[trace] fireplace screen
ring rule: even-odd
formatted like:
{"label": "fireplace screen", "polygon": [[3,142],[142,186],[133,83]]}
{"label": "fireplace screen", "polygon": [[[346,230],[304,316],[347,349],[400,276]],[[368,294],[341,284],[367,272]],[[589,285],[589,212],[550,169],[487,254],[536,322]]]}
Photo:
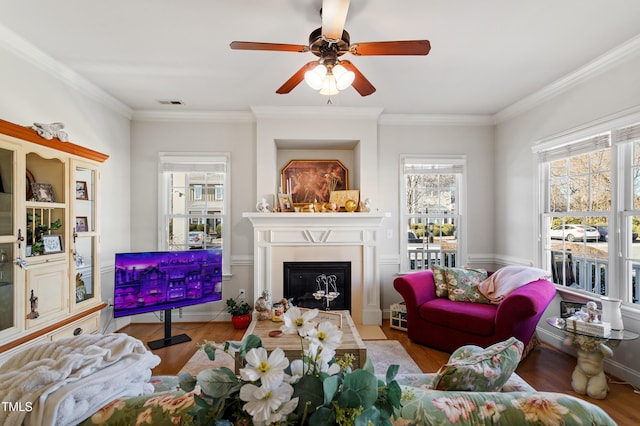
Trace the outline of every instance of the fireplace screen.
{"label": "fireplace screen", "polygon": [[283,262],[284,276],[283,291],[284,297],[292,300],[295,306],[325,310],[351,310],[351,262]]}

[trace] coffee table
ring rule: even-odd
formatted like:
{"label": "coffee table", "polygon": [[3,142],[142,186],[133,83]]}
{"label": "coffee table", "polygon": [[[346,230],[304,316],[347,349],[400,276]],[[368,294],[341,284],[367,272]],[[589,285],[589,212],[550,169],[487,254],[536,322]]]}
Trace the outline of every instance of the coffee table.
{"label": "coffee table", "polygon": [[[282,334],[276,337],[270,337],[269,332],[280,329],[284,322],[274,322],[270,320],[258,320],[254,318],[244,334],[243,339],[249,335],[253,334],[260,338],[265,349],[269,353],[276,348],[280,348],[285,352],[285,356],[291,361],[301,358],[301,346],[300,337],[296,334]],[[366,360],[366,348],[357,330],[349,311],[331,311],[331,315],[341,315],[338,320],[341,324],[341,329],[343,332],[342,343],[336,351],[336,359],[340,359],[347,353],[352,354],[355,358],[353,362],[353,369],[361,368],[364,364]],[[235,355],[235,373],[239,374],[239,369],[243,367],[244,361],[237,352]],[[313,321],[322,322],[324,313],[321,311],[318,317]]]}

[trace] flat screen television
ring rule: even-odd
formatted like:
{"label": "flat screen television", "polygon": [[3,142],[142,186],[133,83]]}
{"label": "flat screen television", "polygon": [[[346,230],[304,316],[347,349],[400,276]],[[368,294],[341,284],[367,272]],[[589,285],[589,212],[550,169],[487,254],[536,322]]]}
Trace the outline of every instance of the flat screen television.
{"label": "flat screen television", "polygon": [[222,300],[222,249],[167,251],[127,253],[119,253],[115,254],[114,311],[114,318],[165,310],[165,338],[148,343],[150,348],[154,349],[192,340],[186,335],[171,336],[171,310],[173,309]]}

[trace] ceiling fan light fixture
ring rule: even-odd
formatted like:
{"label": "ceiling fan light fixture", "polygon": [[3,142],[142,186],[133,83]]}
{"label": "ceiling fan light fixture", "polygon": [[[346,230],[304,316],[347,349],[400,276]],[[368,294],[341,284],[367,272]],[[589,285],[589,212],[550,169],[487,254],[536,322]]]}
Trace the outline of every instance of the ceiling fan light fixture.
{"label": "ceiling fan light fixture", "polygon": [[328,73],[325,77],[322,83],[322,87],[319,93],[323,95],[329,95],[327,96],[336,95],[340,92],[339,91],[337,85],[336,79],[332,73]]}
{"label": "ceiling fan light fixture", "polygon": [[327,73],[327,69],[324,65],[320,64],[310,70],[305,72],[304,77],[305,82],[314,90],[319,90],[323,87],[323,82]]}
{"label": "ceiling fan light fixture", "polygon": [[332,72],[334,77],[335,77],[337,89],[339,90],[343,90],[349,87],[353,82],[355,78],[355,73],[346,69],[343,65],[338,64],[333,67]]}

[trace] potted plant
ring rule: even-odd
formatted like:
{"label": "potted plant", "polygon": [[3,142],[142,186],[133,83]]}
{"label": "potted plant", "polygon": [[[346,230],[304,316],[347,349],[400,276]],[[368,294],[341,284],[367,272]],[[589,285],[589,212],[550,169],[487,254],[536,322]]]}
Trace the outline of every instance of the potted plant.
{"label": "potted plant", "polygon": [[235,329],[242,329],[247,328],[251,320],[250,311],[251,313],[251,306],[245,301],[238,303],[234,298],[229,298],[226,302],[227,306],[227,310],[232,316],[232,323]]}

